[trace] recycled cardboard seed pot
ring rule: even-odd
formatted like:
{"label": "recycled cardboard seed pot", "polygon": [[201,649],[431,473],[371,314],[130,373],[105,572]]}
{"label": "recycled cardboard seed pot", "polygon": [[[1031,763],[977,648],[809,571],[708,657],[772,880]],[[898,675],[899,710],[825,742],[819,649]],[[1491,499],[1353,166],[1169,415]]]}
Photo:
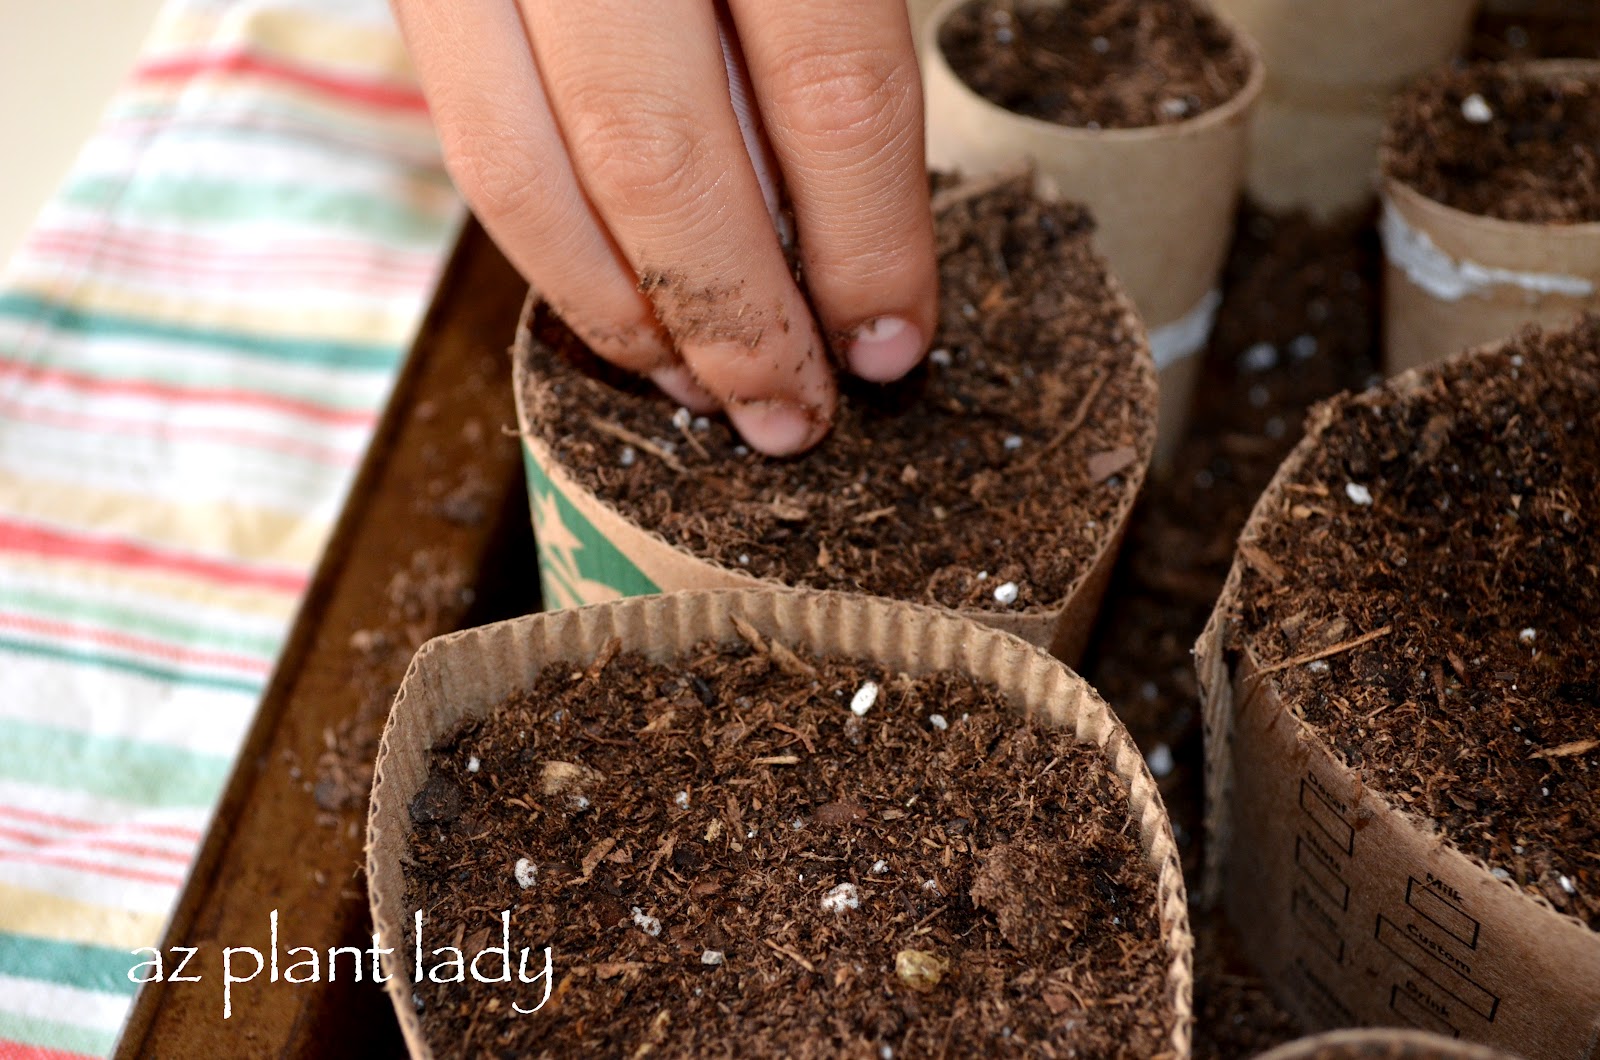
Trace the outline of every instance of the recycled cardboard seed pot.
{"label": "recycled cardboard seed pot", "polygon": [[[514,373],[546,607],[574,606],[643,593],[798,584],[944,604],[1073,660],[1082,652],[1155,441],[1156,381],[1142,328],[1130,302],[1091,251],[1086,226],[1066,238],[1043,237],[1061,270],[1035,269],[1029,281],[981,273],[968,302],[946,290],[942,336],[950,343],[900,389],[857,394],[815,451],[784,463],[753,456],[718,420],[694,420],[657,395],[627,390],[579,361],[570,336],[531,301],[517,338]],[[1000,312],[1014,313],[1009,353],[988,344]],[[1038,320],[1040,299],[1060,294],[1074,315]],[[1040,223],[1084,222],[1081,211],[1048,203]],[[617,422],[597,425],[597,408],[608,401]],[[971,341],[950,342],[950,330],[971,326]],[[1011,190],[1036,205],[1020,179]],[[1076,445],[1094,454],[1085,462],[1072,455]],[[974,560],[953,554],[958,547],[979,553]]]}
{"label": "recycled cardboard seed pot", "polygon": [[1369,1029],[1336,1031],[1293,1041],[1259,1056],[1256,1060],[1516,1060],[1511,1055],[1497,1050],[1422,1031]]}
{"label": "recycled cardboard seed pot", "polygon": [[[525,617],[435,639],[419,650],[398,693],[379,751],[369,819],[368,872],[371,907],[380,943],[401,955],[385,954],[389,993],[412,1055],[422,1059],[434,1055],[421,1029],[406,949],[407,927],[415,912],[407,907],[405,875],[413,802],[428,779],[429,749],[464,719],[482,717],[523,689],[546,667],[586,668],[615,637],[622,650],[659,662],[681,659],[695,644],[745,644],[750,632],[810,657],[858,660],[915,676],[952,672],[995,686],[1022,719],[1074,734],[1081,746],[1099,748],[1125,794],[1142,855],[1155,877],[1160,938],[1170,960],[1164,965],[1170,1008],[1169,1057],[1189,1057],[1192,939],[1188,928],[1184,885],[1171,830],[1155,784],[1126,730],[1092,690],[1059,662],[1015,638],[943,611],[841,594],[743,590],[632,598],[603,605]],[[557,960],[557,993],[582,987],[583,980]],[[558,901],[560,893],[534,890],[520,901]],[[485,1016],[485,1038],[492,1033],[493,1016]],[[729,961],[752,959],[730,951]]]}
{"label": "recycled cardboard seed pot", "polygon": [[[1510,335],[1526,324],[1562,324],[1581,311],[1600,308],[1600,223],[1539,223],[1507,220],[1469,212],[1431,198],[1395,175],[1397,151],[1395,123],[1392,117],[1381,162],[1383,211],[1381,226],[1385,256],[1384,305],[1384,349],[1386,369],[1392,374]],[[1562,60],[1508,66],[1475,68],[1515,78],[1600,85],[1600,63]],[[1425,81],[1396,101],[1397,111],[1413,95],[1430,90]]]}
{"label": "recycled cardboard seed pot", "polygon": [[1525,334],[1318,406],[1306,434],[1260,499],[1241,537],[1235,566],[1195,654],[1204,701],[1209,827],[1206,899],[1221,901],[1239,931],[1242,953],[1260,969],[1286,1008],[1312,1028],[1364,1025],[1413,1026],[1551,1060],[1588,1060],[1600,1038],[1600,875],[1593,860],[1600,777],[1600,708],[1591,685],[1600,584],[1592,552],[1600,445],[1592,414],[1600,395],[1600,317],[1577,330]]}
{"label": "recycled cardboard seed pot", "polygon": [[940,28],[970,0],[944,0],[923,23],[920,47],[927,115],[927,147],[930,166],[972,175],[1012,168],[1026,161],[1034,164],[1042,192],[1087,204],[1098,223],[1096,242],[1133,299],[1148,328],[1161,382],[1160,438],[1155,461],[1163,466],[1181,439],[1198,374],[1199,358],[1220,301],[1217,284],[1233,232],[1233,219],[1247,164],[1250,119],[1264,83],[1263,67],[1251,41],[1236,33],[1236,46],[1247,54],[1251,72],[1243,88],[1228,101],[1187,120],[1139,128],[1092,129],[1070,127],[1011,112],[974,92],[952,68],[939,45]]}
{"label": "recycled cardboard seed pot", "polygon": [[907,0],[908,11],[915,42],[920,49],[923,45],[923,39],[922,28],[938,3],[938,0]]}
{"label": "recycled cardboard seed pot", "polygon": [[1600,18],[1600,13],[1590,0],[1483,0],[1481,7],[1484,12],[1492,15],[1527,16],[1538,18],[1560,18],[1591,19]]}
{"label": "recycled cardboard seed pot", "polygon": [[1390,97],[1416,76],[1455,56],[1465,41],[1475,5],[1474,0],[1217,0],[1218,6],[1236,20],[1259,46],[1267,68],[1265,91],[1256,115],[1248,184],[1253,199],[1270,210],[1306,209],[1322,220],[1365,207],[1374,194],[1374,162]]}

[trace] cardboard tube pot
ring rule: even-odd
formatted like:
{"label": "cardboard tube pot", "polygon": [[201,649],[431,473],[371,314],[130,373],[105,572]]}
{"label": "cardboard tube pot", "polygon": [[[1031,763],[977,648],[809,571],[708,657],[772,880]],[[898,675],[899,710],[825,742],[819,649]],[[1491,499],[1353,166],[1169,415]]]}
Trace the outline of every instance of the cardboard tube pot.
{"label": "cardboard tube pot", "polygon": [[[1497,461],[1499,442],[1473,440],[1508,431],[1507,420],[1530,421],[1524,440],[1550,431],[1542,409],[1557,401],[1586,405],[1600,390],[1600,322],[1581,331],[1532,334],[1402,375],[1377,389],[1322,405],[1252,512],[1227,584],[1195,652],[1204,706],[1209,836],[1203,900],[1221,903],[1239,930],[1242,954],[1260,969],[1285,1008],[1314,1030],[1355,1025],[1417,1026],[1531,1056],[1589,1060],[1600,1035],[1600,935],[1583,914],[1585,879],[1586,842],[1547,838],[1544,823],[1583,812],[1544,801],[1571,769],[1581,793],[1596,745],[1582,739],[1548,753],[1507,722],[1504,746],[1474,735],[1489,701],[1543,720],[1528,698],[1562,686],[1531,683],[1581,664],[1592,628],[1557,631],[1550,593],[1593,594],[1582,583],[1553,586],[1535,604],[1512,562],[1485,552],[1497,590],[1480,598],[1463,584],[1451,544],[1431,536],[1420,497],[1442,481],[1456,525],[1475,525],[1469,481],[1499,506],[1499,480],[1471,459]],[[1543,478],[1504,487],[1528,492],[1522,518],[1532,523],[1559,486]],[[1529,459],[1566,469],[1574,450],[1549,453],[1536,442]],[[1520,693],[1493,661],[1510,659],[1533,691]],[[1571,348],[1532,343],[1588,343],[1580,367],[1561,367]],[[1592,733],[1582,711],[1552,702],[1550,708]],[[1500,628],[1520,606],[1526,622]],[[1436,587],[1421,592],[1400,571]],[[1575,413],[1563,403],[1554,430]],[[1540,664],[1529,643],[1548,652]]]}
{"label": "cardboard tube pot", "polygon": [[1156,464],[1165,465],[1183,435],[1203,349],[1220,301],[1217,284],[1233,233],[1233,220],[1247,165],[1250,118],[1264,82],[1263,68],[1252,43],[1235,33],[1237,45],[1248,54],[1251,72],[1243,88],[1229,100],[1186,121],[1139,128],[1093,129],[1069,127],[1011,112],[976,93],[954,72],[938,43],[941,26],[970,0],[944,0],[923,24],[921,45],[930,166],[975,175],[1033,163],[1042,193],[1085,203],[1097,219],[1096,242],[1129,292],[1148,328],[1161,383],[1161,412]]}
{"label": "cardboard tube pot", "polygon": [[1590,0],[1482,0],[1481,8],[1486,14],[1546,18],[1567,18],[1589,20],[1600,18],[1600,12]]}
{"label": "cardboard tube pot", "polygon": [[[1393,152],[1386,147],[1383,158],[1384,326],[1385,367],[1391,375],[1511,335],[1527,324],[1562,324],[1584,311],[1600,308],[1600,223],[1522,223],[1473,214],[1428,197],[1393,175]],[[1600,84],[1600,63],[1561,60],[1502,67],[1520,78],[1577,78]]]}
{"label": "cardboard tube pot", "polygon": [[919,50],[923,47],[925,42],[922,30],[928,19],[934,10],[938,6],[939,0],[907,0],[908,10],[914,40]]}
{"label": "cardboard tube pot", "polygon": [[1218,6],[1237,20],[1258,44],[1267,67],[1266,87],[1256,115],[1249,174],[1251,197],[1270,210],[1304,209],[1322,220],[1365,207],[1374,195],[1374,163],[1390,98],[1416,76],[1455,56],[1465,42],[1476,0],[1217,0]]}
{"label": "cardboard tube pot", "polygon": [[679,594],[629,599],[595,607],[530,616],[434,639],[419,650],[397,695],[379,750],[369,818],[367,867],[372,914],[384,955],[388,991],[413,1058],[433,1056],[420,1025],[406,949],[406,928],[411,919],[402,864],[408,856],[412,801],[427,780],[430,747],[464,719],[486,716],[548,666],[587,666],[614,637],[623,650],[660,662],[682,657],[697,643],[741,643],[740,621],[791,651],[878,664],[915,676],[951,671],[997,687],[1022,720],[1074,734],[1084,747],[1098,748],[1125,792],[1145,863],[1154,874],[1171,1021],[1163,1054],[1181,1060],[1190,1055],[1192,950],[1183,879],[1167,816],[1141,754],[1109,708],[1082,680],[1055,660],[1019,640],[942,611],[841,594],[757,590]]}
{"label": "cardboard tube pot", "polygon": [[1336,1031],[1290,1042],[1259,1056],[1255,1060],[1517,1060],[1512,1055],[1497,1050],[1428,1032],[1413,1030],[1364,1029]]}
{"label": "cardboard tube pot", "polygon": [[[580,419],[593,403],[625,399],[616,388],[565,357],[539,305],[531,297],[516,340],[514,377],[546,607],[571,607],[639,594],[706,588],[785,587],[782,578],[815,578],[806,587],[847,589],[966,606],[969,617],[1023,637],[1072,663],[1085,645],[1155,442],[1156,379],[1134,306],[1097,260],[1094,277],[1084,269],[1075,298],[1092,308],[1093,322],[1049,331],[1051,346],[995,363],[1003,370],[1033,373],[1030,386],[1017,385],[983,406],[957,415],[945,404],[933,410],[925,389],[902,390],[908,423],[919,406],[931,409],[914,422],[934,424],[907,459],[917,461],[908,480],[897,457],[871,496],[882,527],[861,538],[852,524],[822,529],[816,513],[842,502],[817,490],[807,462],[827,461],[836,438],[788,463],[767,462],[743,471],[734,436],[719,434],[703,460],[690,446],[701,442],[667,423],[672,405],[627,398],[640,432],[664,431],[680,444],[697,477],[677,476],[648,440],[631,442],[639,462],[666,477],[660,488],[741,473],[740,491],[701,488],[673,506],[717,527],[741,504],[771,514],[744,524],[755,543],[773,533],[835,557],[805,569],[774,556],[737,559],[744,548],[716,549],[696,526],[642,526],[649,513],[593,466],[577,469],[580,452],[620,451],[624,442]],[[1017,474],[1027,493],[1019,502],[1063,514],[1077,496],[1101,498],[1081,531],[1051,530],[1039,550],[1027,552],[1028,571],[1054,571],[1049,583],[1021,578],[1010,581],[1011,600],[1003,600],[1004,565],[1022,561],[1023,545],[984,538],[983,572],[972,568],[976,596],[924,595],[941,569],[956,562],[948,553],[875,584],[865,559],[845,571],[839,557],[848,546],[860,558],[892,554],[913,534],[919,557],[957,540],[965,548],[996,529],[1010,502],[983,501],[959,487],[967,512],[947,519],[924,502],[932,477],[956,461],[930,449],[950,432],[982,431],[985,444],[999,443],[1001,435],[984,424],[1011,414],[1009,405],[1036,411],[1047,384],[1057,384],[1066,423],[1042,416],[1033,424],[1040,436],[970,465],[1000,483]],[[1073,465],[1046,464],[1048,476],[1027,468],[1066,450],[1052,445],[1070,435],[1076,444],[1116,431],[1103,448],[1123,453],[1115,497]],[[976,338],[925,371],[954,372],[991,356]],[[888,460],[863,419],[859,443],[838,458],[860,462],[869,448],[878,467]],[[1083,231],[1055,245],[1077,247],[1073,268],[1093,255]],[[576,387],[591,387],[594,397],[575,408],[560,396]],[[1106,375],[1086,383],[1082,365],[1105,362]],[[804,492],[802,511],[781,515]],[[637,483],[646,470],[635,467],[626,481]],[[1028,319],[1015,328],[1029,329],[1047,322]],[[917,507],[904,520],[895,505]],[[1028,597],[1018,597],[1019,582],[1028,583]]]}

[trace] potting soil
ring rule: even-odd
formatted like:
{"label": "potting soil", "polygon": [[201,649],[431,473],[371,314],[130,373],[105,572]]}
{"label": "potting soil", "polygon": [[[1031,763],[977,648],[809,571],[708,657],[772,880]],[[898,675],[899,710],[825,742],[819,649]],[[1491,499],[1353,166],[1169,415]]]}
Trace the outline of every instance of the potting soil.
{"label": "potting soil", "polygon": [[903,382],[883,387],[847,380],[835,426],[818,448],[796,460],[771,460],[747,450],[722,418],[693,419],[648,385],[606,368],[551,314],[536,318],[532,371],[543,383],[530,399],[534,428],[576,480],[632,520],[696,556],[786,584],[857,591],[960,608],[1006,611],[1058,605],[1104,547],[1128,507],[1153,435],[1153,377],[1102,262],[1091,250],[1092,222],[1079,207],[1038,202],[1024,177],[945,205],[935,215],[942,293],[940,323],[929,359]]}
{"label": "potting soil", "polygon": [[1160,938],[1154,869],[1145,861],[1124,790],[1097,749],[1021,721],[994,690],[947,673],[914,680],[867,665],[738,647],[705,646],[670,666],[605,654],[588,668],[548,667],[523,695],[441,741],[432,754],[430,778],[412,804],[408,903],[426,912],[426,934],[474,953],[500,940],[500,910],[510,910],[518,945],[551,946],[558,981],[547,1006],[528,1016],[506,1010],[529,987],[424,981],[416,989],[423,1024],[437,1056],[654,1054],[682,1056],[990,1055],[1148,1057],[1159,1054],[1173,1022],[1169,953]]}

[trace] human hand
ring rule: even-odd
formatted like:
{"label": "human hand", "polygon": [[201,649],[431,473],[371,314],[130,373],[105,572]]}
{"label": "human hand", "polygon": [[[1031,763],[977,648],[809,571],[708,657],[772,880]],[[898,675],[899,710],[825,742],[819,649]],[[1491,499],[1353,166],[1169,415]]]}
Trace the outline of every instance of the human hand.
{"label": "human hand", "polygon": [[[825,436],[838,400],[829,346],[854,374],[876,382],[896,380],[919,362],[936,323],[936,275],[924,156],[920,82],[904,0],[727,0],[643,0],[392,0],[457,185],[498,245],[546,300],[600,357],[651,378],[673,398],[699,412],[721,407],[752,447],[775,456],[804,451]],[[774,164],[792,204],[810,305],[793,280],[775,225],[776,193],[757,171]],[[758,118],[741,125],[735,104],[740,77],[719,39],[719,28],[742,49]]]}

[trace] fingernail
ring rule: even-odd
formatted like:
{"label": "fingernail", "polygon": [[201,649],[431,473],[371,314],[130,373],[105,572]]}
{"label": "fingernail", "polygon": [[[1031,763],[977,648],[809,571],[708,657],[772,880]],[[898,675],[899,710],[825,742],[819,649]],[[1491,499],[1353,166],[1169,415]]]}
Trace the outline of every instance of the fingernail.
{"label": "fingernail", "polygon": [[681,405],[697,413],[708,413],[716,410],[718,406],[714,398],[698,384],[686,367],[680,364],[674,364],[656,370],[650,374],[651,380],[666,394]]}
{"label": "fingernail", "polygon": [[918,328],[900,317],[878,317],[859,328],[847,356],[848,365],[856,375],[871,382],[888,382],[901,378],[918,363],[923,353],[923,338]]}
{"label": "fingernail", "polygon": [[728,408],[728,416],[739,433],[752,448],[771,456],[786,456],[800,452],[809,447],[816,427],[813,417],[800,407],[772,402],[732,403]]}

